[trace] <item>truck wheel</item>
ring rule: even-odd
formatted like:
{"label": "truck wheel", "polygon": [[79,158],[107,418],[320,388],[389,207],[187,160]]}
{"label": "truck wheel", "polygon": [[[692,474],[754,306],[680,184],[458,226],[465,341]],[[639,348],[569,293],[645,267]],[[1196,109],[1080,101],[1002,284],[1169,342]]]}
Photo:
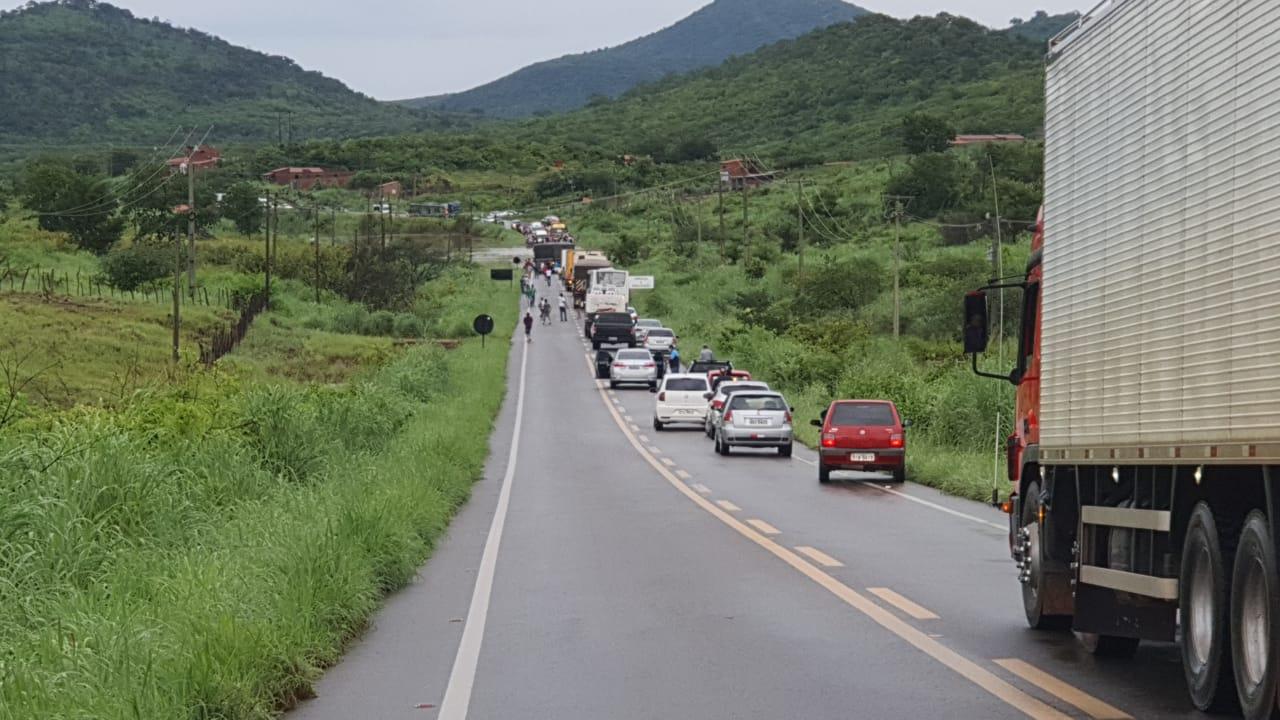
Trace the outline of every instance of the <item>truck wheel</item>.
{"label": "truck wheel", "polygon": [[1049,614],[1045,610],[1045,601],[1051,590],[1051,580],[1045,570],[1045,560],[1041,540],[1042,528],[1038,518],[1040,505],[1040,490],[1038,482],[1033,481],[1027,486],[1020,517],[1021,532],[1025,534],[1023,538],[1023,571],[1022,592],[1025,616],[1030,627],[1039,630],[1064,630],[1070,627],[1070,616]]}
{"label": "truck wheel", "polygon": [[1280,615],[1277,600],[1280,595],[1280,578],[1277,573],[1275,552],[1267,519],[1260,511],[1254,511],[1246,518],[1237,546],[1232,576],[1230,629],[1232,654],[1237,695],[1246,719],[1270,718],[1276,703],[1277,682],[1275,677],[1278,619]]}
{"label": "truck wheel", "polygon": [[1203,711],[1228,709],[1233,699],[1231,656],[1227,646],[1229,641],[1227,570],[1213,513],[1205,502],[1199,502],[1193,510],[1185,536],[1179,582],[1179,609],[1182,625],[1181,655],[1186,683],[1194,706]]}
{"label": "truck wheel", "polygon": [[1140,644],[1140,639],[1108,635],[1103,635],[1091,633],[1079,633],[1078,637],[1082,645],[1089,653],[1098,657],[1125,659],[1133,657]]}

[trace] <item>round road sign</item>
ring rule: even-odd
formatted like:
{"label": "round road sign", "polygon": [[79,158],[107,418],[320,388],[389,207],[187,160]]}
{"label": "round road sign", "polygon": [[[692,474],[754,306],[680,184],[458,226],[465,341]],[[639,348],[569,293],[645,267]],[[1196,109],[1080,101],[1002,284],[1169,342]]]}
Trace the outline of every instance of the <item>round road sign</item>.
{"label": "round road sign", "polygon": [[494,322],[493,317],[483,314],[476,317],[473,322],[473,327],[476,333],[483,336],[490,334],[494,328]]}

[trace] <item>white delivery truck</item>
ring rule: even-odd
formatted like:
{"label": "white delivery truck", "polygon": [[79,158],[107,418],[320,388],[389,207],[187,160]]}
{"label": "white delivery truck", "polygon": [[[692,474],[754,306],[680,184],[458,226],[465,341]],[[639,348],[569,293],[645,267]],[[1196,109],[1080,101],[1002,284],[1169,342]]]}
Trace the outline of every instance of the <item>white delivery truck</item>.
{"label": "white delivery truck", "polygon": [[[1020,350],[1012,373],[989,373],[1017,385],[1016,428],[1008,440],[1010,545],[1018,570],[1026,619],[1034,628],[1073,628],[1092,652],[1132,656],[1141,641],[1179,642],[1190,702],[1203,711],[1240,704],[1247,719],[1274,717],[1280,649],[1280,580],[1277,575],[1277,526],[1280,521],[1280,42],[1280,3],[1275,0],[1111,0],[1051,41],[1047,69],[1045,201],[1024,280],[1008,286],[1025,290]],[[976,369],[987,338],[986,290],[965,297],[965,344]]]}

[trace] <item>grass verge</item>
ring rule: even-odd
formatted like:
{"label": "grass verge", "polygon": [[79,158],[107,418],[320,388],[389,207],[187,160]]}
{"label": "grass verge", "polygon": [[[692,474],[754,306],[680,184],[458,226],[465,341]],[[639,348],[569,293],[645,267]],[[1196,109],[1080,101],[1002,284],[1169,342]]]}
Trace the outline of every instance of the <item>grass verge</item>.
{"label": "grass verge", "polygon": [[[0,719],[93,718],[102,720],[196,718],[265,719],[309,693],[311,684],[361,629],[383,595],[409,581],[482,471],[489,434],[505,388],[506,343],[466,342],[453,352],[423,345],[344,387],[247,382],[230,373],[203,374],[113,412],[88,406],[13,427],[0,437]],[[506,329],[514,324],[515,304],[503,302],[491,312]]]}

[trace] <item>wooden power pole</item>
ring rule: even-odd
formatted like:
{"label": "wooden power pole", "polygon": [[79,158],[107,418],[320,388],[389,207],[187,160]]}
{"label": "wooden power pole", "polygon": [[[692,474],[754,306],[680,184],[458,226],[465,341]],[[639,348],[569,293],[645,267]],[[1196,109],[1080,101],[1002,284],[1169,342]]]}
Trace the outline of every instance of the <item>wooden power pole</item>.
{"label": "wooden power pole", "polygon": [[803,199],[803,181],[798,179],[797,185],[798,242],[798,275],[800,282],[803,282],[804,276],[804,222]]}
{"label": "wooden power pole", "polygon": [[196,288],[196,253],[195,224],[194,167],[191,163],[191,156],[185,166],[188,179],[188,235],[189,239],[188,248],[189,255],[187,264],[188,268],[188,293],[191,300],[195,300]]}

